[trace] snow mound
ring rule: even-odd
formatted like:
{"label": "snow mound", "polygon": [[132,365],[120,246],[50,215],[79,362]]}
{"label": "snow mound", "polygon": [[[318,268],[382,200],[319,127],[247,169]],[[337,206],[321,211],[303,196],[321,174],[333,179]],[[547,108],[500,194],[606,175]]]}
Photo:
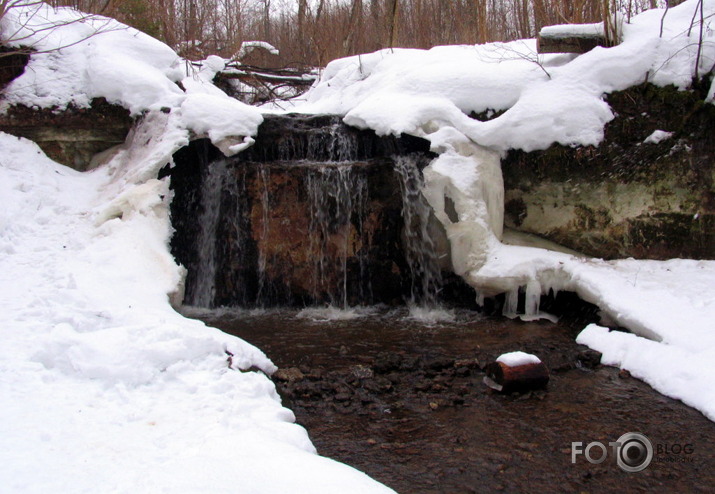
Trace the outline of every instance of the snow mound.
{"label": "snow mound", "polygon": [[294,423],[294,414],[282,406],[273,384],[266,376],[276,369],[269,359],[253,345],[177,314],[169,305],[170,295],[180,287],[183,275],[167,249],[171,231],[168,215],[170,192],[167,180],[144,179],[160,166],[152,160],[168,155],[187,139],[179,116],[159,114],[140,125],[126,149],[96,171],[82,174],[50,161],[33,142],[0,133],[0,287],[2,306],[0,313],[0,394],[4,401],[0,411],[0,481],[7,491],[94,492],[97,485],[109,485],[118,492],[156,492],[170,489],[185,492],[230,491],[239,486],[250,486],[252,492],[392,492],[356,470],[317,455],[304,429]]}
{"label": "snow mound", "polygon": [[[603,139],[603,126],[614,117],[602,95],[648,81],[661,85],[673,84],[682,89],[688,87],[696,73],[702,75],[712,70],[715,59],[715,32],[705,28],[700,59],[696,60],[699,38],[699,21],[693,17],[698,1],[689,0],[665,13],[662,9],[652,9],[634,17],[630,24],[623,24],[623,43],[611,48],[597,48],[582,55],[541,55],[536,53],[535,39],[471,46],[442,46],[428,50],[404,49],[384,50],[337,60],[328,64],[319,82],[293,110],[306,112],[343,114],[347,124],[374,129],[380,134],[403,133],[428,137],[437,129],[451,127],[476,143],[496,150],[521,149],[527,151],[546,148],[553,143],[568,145],[596,145]],[[479,114],[488,110],[506,110],[503,114],[486,122],[467,117],[471,113]],[[705,0],[704,11],[706,21],[715,15],[715,1]],[[601,25],[588,25],[570,30],[598,31]]]}
{"label": "snow mound", "polygon": [[109,102],[122,104],[135,114],[147,109],[174,106],[182,92],[176,83],[184,77],[180,59],[169,47],[145,34],[109,18],[88,15],[69,8],[53,8],[46,3],[18,2],[6,12],[0,25],[4,33],[12,33],[7,42],[8,46],[30,46],[34,51],[28,69],[6,89],[7,96],[2,105],[22,104],[44,108],[65,107],[70,104],[80,107],[88,106],[92,98],[105,97]]}
{"label": "snow mound", "polygon": [[201,70],[195,70],[190,63],[180,58],[171,48],[143,33],[109,18],[84,14],[69,8],[54,8],[46,4],[30,1],[17,3],[7,10],[0,24],[3,33],[10,33],[6,45],[16,47],[29,46],[34,50],[24,73],[9,84],[0,103],[0,112],[15,104],[39,108],[63,109],[71,105],[80,108],[87,108],[95,98],[104,98],[111,103],[126,107],[134,117],[150,111],[180,112],[183,117],[183,127],[193,132],[195,137],[207,137],[227,155],[233,155],[250,146],[263,117],[258,110],[230,98],[211,83],[213,76],[225,66],[223,59],[213,56],[204,61]]}
{"label": "snow mound", "polygon": [[172,231],[168,212],[172,194],[167,179],[157,180],[158,172],[191,137],[208,137],[228,155],[249,146],[263,117],[258,110],[230,99],[209,82],[223,62],[214,57],[198,72],[191,70],[165,45],[116,21],[34,2],[17,2],[2,17],[2,33],[15,33],[11,46],[30,45],[35,49],[25,73],[6,87],[1,110],[16,104],[45,108],[86,107],[99,96],[129,109],[138,119],[125,144],[107,153],[99,169],[82,174],[51,161],[35,144],[0,132],[0,373],[0,483],[7,492],[96,492],[99,484],[117,492],[228,492],[249,490],[256,493],[393,492],[358,471],[318,455],[291,411],[283,407],[269,376],[276,368],[263,352],[244,341],[179,315],[170,305],[181,300],[185,270],[176,264],[167,247]]}

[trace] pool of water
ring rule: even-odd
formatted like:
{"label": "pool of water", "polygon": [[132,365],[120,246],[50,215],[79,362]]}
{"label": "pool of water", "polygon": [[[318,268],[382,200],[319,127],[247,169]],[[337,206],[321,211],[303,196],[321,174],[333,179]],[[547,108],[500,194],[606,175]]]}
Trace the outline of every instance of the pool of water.
{"label": "pool of water", "polygon": [[[306,428],[319,453],[349,464],[402,493],[515,492],[608,492],[655,491],[710,492],[715,484],[715,425],[699,413],[677,401],[658,394],[647,385],[618,369],[596,365],[591,352],[573,341],[581,328],[572,324],[487,317],[465,310],[412,314],[406,309],[367,308],[342,311],[321,309],[252,311],[186,309],[184,313],[242,338],[264,350],[283,373],[274,380],[285,404],[294,411],[298,422]],[[483,366],[503,353],[517,350],[537,354],[550,370],[550,381],[546,390],[510,395],[498,394],[483,384]],[[629,474],[618,467],[610,447],[603,463],[591,463],[582,455],[572,456],[572,441],[609,443],[629,431],[646,434],[654,446],[654,458],[644,471]],[[592,456],[601,456],[597,447]]]}

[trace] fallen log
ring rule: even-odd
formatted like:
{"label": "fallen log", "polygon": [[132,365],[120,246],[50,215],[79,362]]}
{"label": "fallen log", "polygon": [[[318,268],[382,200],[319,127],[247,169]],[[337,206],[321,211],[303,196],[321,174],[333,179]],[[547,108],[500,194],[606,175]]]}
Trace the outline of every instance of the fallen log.
{"label": "fallen log", "polygon": [[537,37],[537,52],[542,54],[547,53],[575,53],[580,54],[588,52],[598,46],[609,46],[610,44],[604,32],[602,23],[596,24],[572,24],[549,26],[542,28]]}
{"label": "fallen log", "polygon": [[491,388],[503,393],[522,392],[545,388],[549,380],[549,373],[547,367],[537,357],[521,352],[515,352],[504,355],[485,367],[486,376],[483,381]]}
{"label": "fallen log", "polygon": [[226,79],[237,79],[247,83],[258,81],[263,83],[278,84],[289,84],[299,86],[309,86],[313,84],[319,76],[316,72],[309,70],[292,69],[288,68],[282,69],[264,68],[235,63],[229,63],[223,70],[218,73],[219,77]]}

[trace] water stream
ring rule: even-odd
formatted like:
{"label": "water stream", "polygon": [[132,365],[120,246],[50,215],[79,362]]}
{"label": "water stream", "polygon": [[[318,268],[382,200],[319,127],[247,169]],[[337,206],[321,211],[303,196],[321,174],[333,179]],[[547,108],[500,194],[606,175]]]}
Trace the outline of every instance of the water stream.
{"label": "water stream", "polygon": [[[293,380],[275,379],[279,394],[307,430],[319,453],[356,467],[399,492],[412,494],[493,492],[710,492],[715,478],[715,425],[695,410],[653,391],[648,385],[614,368],[601,366],[574,338],[582,326],[544,321],[529,322],[480,316],[471,311],[457,310],[452,320],[437,323],[415,320],[406,309],[366,308],[347,311],[310,310],[220,311],[191,310],[189,314],[259,346]],[[611,455],[601,464],[591,464],[582,457],[571,463],[571,442],[612,441],[631,431],[643,432],[656,445],[692,445],[692,455],[657,453],[647,470],[629,474],[620,469]],[[505,352],[518,349],[539,355],[552,373],[548,389],[523,395],[499,395],[483,384],[482,366]]]}

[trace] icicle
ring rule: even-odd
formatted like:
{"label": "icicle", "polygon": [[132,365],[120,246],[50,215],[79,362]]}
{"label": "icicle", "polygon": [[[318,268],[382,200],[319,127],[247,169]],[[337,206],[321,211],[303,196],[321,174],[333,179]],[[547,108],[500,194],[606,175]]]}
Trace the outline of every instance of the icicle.
{"label": "icicle", "polygon": [[519,299],[519,287],[515,287],[506,293],[502,314],[507,317],[513,318],[517,316],[517,312]]}
{"label": "icicle", "polygon": [[541,285],[538,280],[529,280],[526,286],[524,315],[528,318],[538,318],[541,293]]}

